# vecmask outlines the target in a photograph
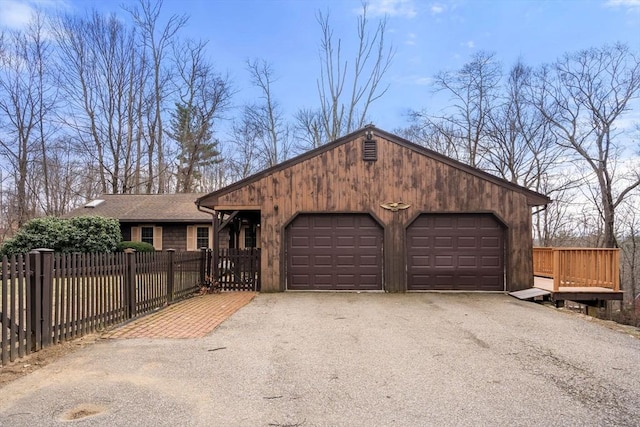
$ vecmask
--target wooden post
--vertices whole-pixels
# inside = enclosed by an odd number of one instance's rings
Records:
[[[204,247],[203,246],[200,250],[199,281],[200,286],[204,286],[207,281],[206,267],[207,259],[207,251],[208,249]]]
[[[553,291],[558,293],[560,282],[560,250],[554,248],[553,251]]]
[[[618,291],[620,291],[620,280],[619,265],[620,249],[616,249],[614,252],[613,257],[613,290],[617,292]]]
[[[28,320],[30,328],[31,342],[31,351],[39,351],[43,345],[43,307],[44,303],[43,298],[43,258],[40,251],[52,251],[49,249],[33,249],[29,254],[30,260],[33,267],[33,273],[28,292],[29,306],[29,313]]]
[[[2,349],[1,350],[1,357],[0,361],[3,366],[9,361],[9,353],[6,344],[9,336],[7,325],[9,321],[8,315],[9,315],[8,305],[9,298],[8,289],[9,283],[16,282],[15,278],[9,276],[9,262],[15,263],[15,257],[11,257],[9,261],[5,255],[1,260],[2,270],[2,275],[0,278],[1,305],[2,309],[1,318],[0,318],[2,327],[1,336]],[[13,332],[13,327],[11,327],[11,331]],[[11,300],[11,304],[13,304],[13,300]]]
[[[174,273],[175,253],[175,249],[167,249],[168,256],[167,273],[167,304],[171,304],[173,302],[174,292]]]
[[[219,280],[219,264],[220,242],[220,235],[219,237],[220,229],[220,224],[221,220],[220,213],[216,212],[213,216],[213,252],[212,263],[213,267],[212,271],[213,273],[212,282]]]
[[[126,262],[125,275],[125,302],[127,309],[127,318],[129,319],[134,318],[137,314],[137,305],[136,282],[135,249],[128,248],[124,250]]]

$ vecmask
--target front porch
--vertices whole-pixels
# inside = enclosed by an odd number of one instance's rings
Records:
[[[567,300],[590,306],[604,306],[608,300],[623,300],[623,293],[620,289],[619,276],[619,249],[601,248],[560,248],[538,247],[533,250],[534,288],[512,293],[513,296],[523,299],[544,299],[553,301],[558,307]]]

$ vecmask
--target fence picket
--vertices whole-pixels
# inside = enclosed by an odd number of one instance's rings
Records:
[[[26,324],[26,320],[28,316],[26,312],[25,301],[26,296],[25,287],[29,286],[27,279],[29,275],[24,273],[29,271],[29,266],[27,262],[29,258],[22,255],[19,255],[17,259],[18,264],[23,266],[23,268],[18,268],[18,344],[18,357],[20,358],[24,357],[26,353],[26,349],[21,343],[25,342],[26,335],[25,332],[27,329]],[[29,342],[27,340],[27,346],[29,346]]]
[[[16,288],[21,285],[17,282],[16,284],[17,272],[20,268],[19,268],[17,260],[14,261],[10,267],[10,274],[11,280],[8,286],[9,294],[8,306],[3,306],[3,312],[7,310],[7,319],[8,323],[4,329],[8,329],[10,350],[9,353],[9,357],[12,362],[16,359],[17,354],[17,330],[18,314],[16,311],[16,304],[15,304],[17,295]]]

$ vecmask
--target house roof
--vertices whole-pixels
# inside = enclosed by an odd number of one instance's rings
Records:
[[[211,222],[211,214],[199,211],[194,203],[197,198],[203,196],[203,193],[186,193],[184,194],[165,194],[143,195],[126,194],[122,195],[105,194],[68,213],[63,217],[87,216],[91,215],[115,218],[122,222],[152,222],[156,223],[179,222]]]
[[[436,160],[480,178],[521,193],[525,195],[530,206],[537,206],[546,205],[552,201],[549,197],[488,173],[416,144],[396,135],[377,128],[371,124],[345,136],[267,169],[201,197],[196,200],[197,206],[206,206],[209,201],[215,200],[220,196],[236,190],[246,185],[253,183],[278,171],[282,170],[333,149],[340,145],[344,144],[369,131],[380,137]]]

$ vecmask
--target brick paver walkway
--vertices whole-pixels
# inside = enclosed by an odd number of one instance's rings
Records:
[[[217,294],[207,294],[195,297],[176,303],[157,312],[143,317],[103,334],[104,338],[199,338],[208,334],[239,309],[251,301],[257,293],[251,292],[225,292]]]

